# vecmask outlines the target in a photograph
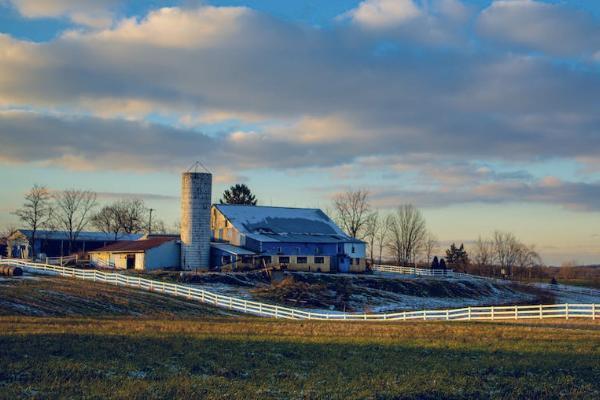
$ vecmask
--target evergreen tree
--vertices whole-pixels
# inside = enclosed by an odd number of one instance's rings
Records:
[[[444,258],[441,258],[440,262],[439,263],[439,268],[445,271],[446,271],[447,267],[446,266],[446,260],[445,262]]]
[[[224,191],[223,195],[223,199],[219,200],[221,204],[257,205],[257,199],[252,193],[248,186],[244,184],[237,184]]]
[[[431,264],[431,269],[438,269],[440,268],[440,264],[437,256],[435,256]]]
[[[465,249],[462,243],[459,248],[453,242],[449,249],[446,250],[446,259],[449,265],[454,267],[459,266],[463,267],[469,264],[469,259],[468,254]]]

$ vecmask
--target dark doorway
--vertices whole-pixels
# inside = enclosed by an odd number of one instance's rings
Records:
[[[126,257],[126,268],[129,269],[134,269],[135,267],[135,254],[128,254]]]

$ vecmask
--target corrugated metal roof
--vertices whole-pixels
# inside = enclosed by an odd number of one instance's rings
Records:
[[[110,233],[98,232],[83,231],[78,234],[77,240],[82,241],[115,241],[114,234]],[[59,240],[69,240],[69,232],[63,231],[36,230],[36,238],[42,239]],[[142,237],[142,234],[119,234],[116,240],[136,240]],[[29,238],[30,238],[33,230],[25,229],[19,229],[18,231]]]
[[[339,242],[360,242],[359,240],[351,238],[347,235],[320,209],[237,205],[224,205],[220,204],[215,206],[241,233],[260,241],[279,242],[334,243]]]
[[[141,240],[123,241],[117,242],[99,249],[90,252],[90,253],[101,252],[140,252],[148,250],[159,246],[167,242],[173,241],[177,240],[171,237],[153,237],[153,238]]]
[[[224,243],[210,242],[210,246],[225,252],[236,255],[255,255],[257,254],[249,250],[236,246],[230,244]]]

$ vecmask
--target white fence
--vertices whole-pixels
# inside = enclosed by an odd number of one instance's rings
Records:
[[[46,264],[57,265],[63,266],[64,265],[73,260],[76,264],[79,256],[75,255],[74,256],[56,257],[47,257],[45,258]]]
[[[451,269],[441,270],[443,269],[431,269],[412,267],[397,266],[385,265],[381,265],[375,264],[371,266],[373,271],[380,272],[394,273],[410,275],[427,276],[454,277],[463,277],[480,278],[473,275],[463,273],[455,272]]]
[[[549,284],[537,282],[512,281],[510,280],[464,273],[456,272],[450,269],[445,271],[437,269],[429,269],[409,267],[382,265],[373,265],[372,269],[377,272],[394,273],[407,275],[430,276],[458,278],[482,279],[505,283],[510,282],[526,285],[548,290],[559,291],[582,294],[592,296],[600,297],[600,290],[570,285],[556,284]]]
[[[93,270],[85,270],[27,262],[16,259],[2,259],[0,263],[7,265],[20,266],[27,270],[46,271],[69,277],[143,289],[191,299],[222,308],[260,316],[286,319],[356,321],[435,321],[510,320],[558,318],[588,318],[595,319],[600,316],[600,304],[570,304],[515,306],[470,307],[456,309],[409,311],[390,313],[372,313],[316,312],[251,301],[217,294],[188,285],[169,283],[116,273]]]

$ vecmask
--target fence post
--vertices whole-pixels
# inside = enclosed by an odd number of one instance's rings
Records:
[[[277,320],[278,316],[278,306],[275,306],[275,317]]]
[[[595,320],[595,304],[596,303],[592,304],[592,319]]]
[[[232,309],[232,301],[234,299],[230,297],[229,302],[229,309]]]
[[[494,310],[495,312],[494,306],[491,306],[491,320],[494,321],[495,317]]]
[[[515,320],[518,320],[518,306],[515,305],[514,308]]]
[[[569,305],[567,302],[565,305],[565,317],[567,321],[569,318]]]
[[[543,319],[543,307],[540,303],[539,308],[539,319]]]
[[[468,319],[470,322],[471,318],[471,306],[468,306]]]
[[[447,308],[446,313],[446,319],[448,322],[449,318],[449,311]]]

